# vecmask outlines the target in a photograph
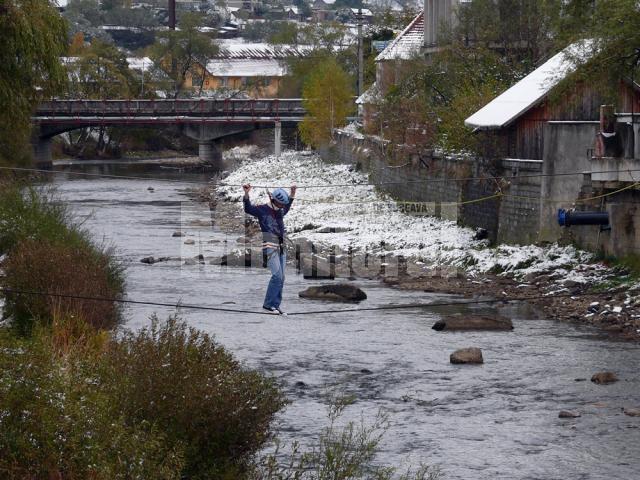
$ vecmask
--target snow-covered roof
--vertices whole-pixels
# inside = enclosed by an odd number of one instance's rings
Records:
[[[374,82],[369,89],[368,89],[361,95],[357,98],[355,103],[358,105],[369,104],[377,104],[381,100],[380,96],[380,92],[377,86],[377,82]]]
[[[269,59],[253,60],[255,59],[218,59],[207,62],[207,70],[212,76],[231,77],[281,77],[287,74],[286,66],[277,60]]]
[[[565,78],[576,69],[576,59],[583,61],[590,58],[592,42],[588,41],[582,41],[571,45],[550,59],[481,109],[465,120],[465,125],[472,128],[487,130],[504,128],[510,124],[533,107],[539,104],[561,80]]]
[[[219,57],[233,59],[283,59],[303,56],[312,50],[312,46],[299,45],[301,46],[291,45],[273,45],[265,43],[247,43],[235,41],[219,41],[220,50]]]
[[[145,72],[145,73],[152,68],[154,64],[152,60],[148,57],[127,57],[126,59],[130,69]]]
[[[359,9],[357,8],[350,8],[353,14],[357,15],[359,12],[360,9],[362,14],[364,16],[371,16],[373,15],[371,11],[371,10],[365,8]]]
[[[391,9],[392,11],[399,12],[403,11],[406,8],[423,8],[423,0],[364,0],[362,5],[366,5],[378,8],[379,9]]]
[[[424,40],[424,16],[422,12],[414,18],[414,20],[376,57],[376,61],[397,59],[408,60],[419,51],[423,44]]]

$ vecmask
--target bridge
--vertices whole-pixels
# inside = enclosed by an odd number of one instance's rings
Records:
[[[73,100],[51,100],[40,103],[31,119],[35,125],[34,144],[36,162],[40,166],[51,166],[51,139],[56,135],[79,128],[102,126],[137,126],[150,127],[159,126],[176,128],[186,135],[198,141],[200,159],[215,166],[221,166],[221,152],[215,140],[228,136],[263,128],[275,128],[275,154],[281,153],[281,127],[295,126],[303,119],[305,112],[301,99],[175,99],[143,100]]]

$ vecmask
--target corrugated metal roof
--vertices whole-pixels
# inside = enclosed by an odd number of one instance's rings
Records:
[[[481,109],[465,120],[465,124],[469,127],[487,130],[504,128],[510,124],[533,107],[539,104],[562,79],[566,77],[576,69],[576,59],[583,61],[589,59],[592,53],[592,41],[583,41],[571,45],[550,59]]]
[[[376,61],[400,59],[408,60],[420,50],[424,42],[424,15],[422,11],[414,19],[396,38],[393,42],[376,57]]]
[[[224,42],[219,42],[220,47],[220,51],[217,57],[231,59],[284,59],[292,57],[301,57],[306,55],[312,50],[311,46],[301,45],[303,46],[287,45],[272,45],[265,43]]]
[[[219,59],[207,62],[207,70],[212,76],[229,77],[281,77],[286,75],[286,65],[274,59],[262,59],[258,60],[250,59]]]

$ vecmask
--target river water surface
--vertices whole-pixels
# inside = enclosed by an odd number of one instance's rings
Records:
[[[499,312],[513,319],[515,331],[506,333],[437,333],[430,328],[441,315],[457,312],[491,313],[491,308],[451,307],[427,310],[380,311],[283,317],[188,310],[180,312],[185,322],[210,333],[244,363],[276,377],[292,402],[279,417],[277,428],[284,443],[295,440],[310,448],[327,420],[327,393],[339,391],[355,396],[355,403],[345,411],[345,419],[371,422],[380,408],[388,413],[391,426],[382,443],[380,463],[415,466],[421,462],[439,465],[446,479],[640,479],[640,419],[623,415],[622,407],[640,407],[640,345],[613,340],[588,327],[542,319],[526,306],[502,307]],[[197,255],[218,255],[235,246],[236,236],[222,233],[205,208],[191,203],[183,193],[193,182],[206,181],[206,176],[159,170],[158,166],[91,165],[81,171],[125,175],[148,175],[155,179],[112,179],[56,175],[58,191],[97,239],[113,245],[127,268],[127,292],[133,300],[218,306],[259,311],[268,277],[266,270],[225,268],[173,261],[148,266],[138,261],[148,255],[192,258]],[[362,307],[455,299],[444,295],[392,290],[374,281],[357,281],[369,296]],[[291,312],[323,308],[329,305],[298,298],[298,291],[319,282],[305,280],[291,268],[286,283],[284,306]],[[449,355],[454,349],[473,345],[483,349],[484,366],[457,366],[449,364]],[[175,310],[134,305],[127,310],[127,327],[135,329],[148,324],[152,312],[164,318]],[[587,380],[595,371],[615,370],[622,381],[601,387]],[[558,419],[559,410],[578,410],[583,417],[571,420]],[[172,232],[182,229],[187,237],[172,237]],[[194,239],[195,245],[184,245],[185,239]]]

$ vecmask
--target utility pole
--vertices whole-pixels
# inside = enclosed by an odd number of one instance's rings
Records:
[[[175,0],[168,0],[169,19],[168,24],[169,22],[169,29],[174,30],[175,30],[176,24],[176,9]]]
[[[358,43],[358,87],[357,92],[360,97],[363,93],[364,86],[363,71],[363,38],[362,34],[363,26],[363,18],[362,9],[359,7],[357,15],[357,21]]]

